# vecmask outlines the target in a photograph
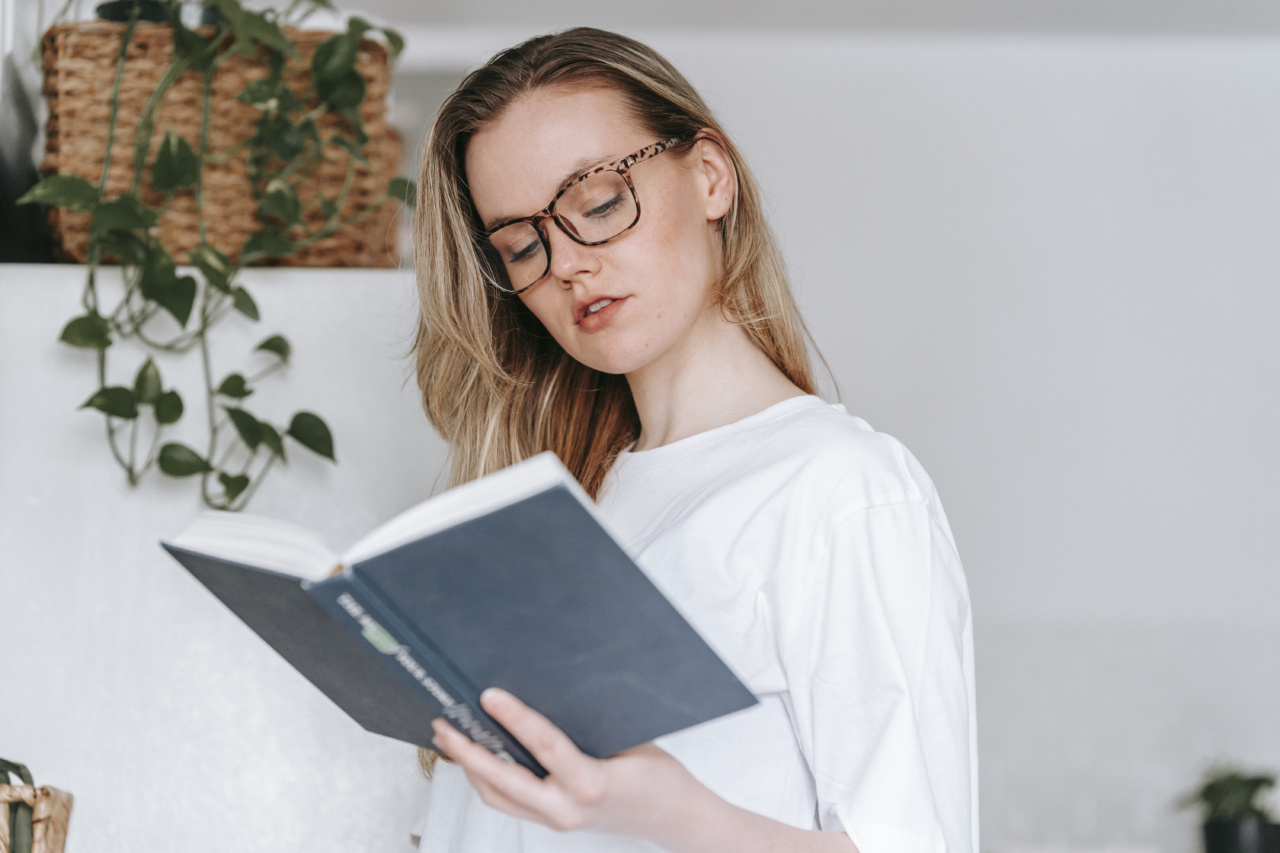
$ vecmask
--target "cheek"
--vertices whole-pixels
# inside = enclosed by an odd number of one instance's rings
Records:
[[[642,186],[639,193],[641,209],[640,221],[620,239],[599,249],[608,275],[646,289],[663,288],[672,281],[673,274],[680,278],[687,278],[693,271],[689,263],[695,259],[696,222],[689,215],[687,202],[669,187],[655,186]]]
[[[547,286],[551,282],[542,282],[526,294],[520,294],[518,298],[542,324],[546,329],[554,334],[556,330],[554,320],[557,315],[556,308],[560,301],[548,297],[545,291]]]

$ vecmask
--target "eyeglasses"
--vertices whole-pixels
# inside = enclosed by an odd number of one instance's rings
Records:
[[[672,138],[653,144],[625,157],[597,167],[570,180],[547,206],[533,215],[506,221],[484,232],[484,274],[493,286],[507,293],[518,294],[540,281],[550,270],[550,243],[540,223],[550,218],[570,239],[584,246],[598,246],[612,241],[636,225],[640,217],[640,205],[629,171],[638,162],[652,158],[691,137]]]

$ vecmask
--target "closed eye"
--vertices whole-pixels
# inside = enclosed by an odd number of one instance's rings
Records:
[[[541,251],[542,246],[540,241],[534,239],[522,249],[507,259],[507,264],[515,264],[529,259],[535,254]]]
[[[611,214],[621,206],[624,200],[624,196],[620,193],[611,199],[585,212],[585,216],[589,218],[594,217],[605,217]]]

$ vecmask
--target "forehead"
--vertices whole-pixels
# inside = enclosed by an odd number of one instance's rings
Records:
[[[654,141],[632,119],[620,94],[608,89],[577,90],[537,90],[511,103],[497,118],[473,136],[466,151],[465,167],[472,198],[482,222],[527,216],[544,207],[568,179],[586,167],[620,158]]]

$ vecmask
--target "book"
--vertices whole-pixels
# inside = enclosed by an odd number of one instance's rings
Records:
[[[241,513],[207,512],[162,546],[262,639],[366,730],[421,746],[431,746],[431,721],[438,716],[496,755],[544,776],[545,771],[523,745],[480,708],[479,694],[491,685],[508,691],[552,721],[587,754],[601,758],[755,704],[757,700],[612,537],[590,498],[553,454],[545,453],[430,498],[371,532],[339,557],[315,533],[294,525]]]

